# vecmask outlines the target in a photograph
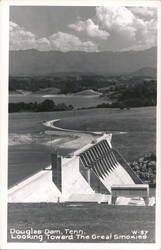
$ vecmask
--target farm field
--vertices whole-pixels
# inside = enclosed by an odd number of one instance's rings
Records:
[[[127,161],[133,161],[147,152],[155,152],[156,135],[155,132],[156,121],[155,112],[155,107],[145,107],[143,108],[134,108],[129,110],[111,109],[96,109],[80,110],[61,112],[24,113],[13,113],[9,115],[9,135],[14,137],[10,146],[9,144],[9,187],[20,181],[24,178],[34,173],[38,170],[50,164],[51,144],[44,144],[44,140],[49,141],[51,140],[50,136],[45,135],[44,131],[54,129],[43,126],[43,121],[58,119],[62,119],[54,124],[63,128],[80,130],[107,131],[111,132],[120,131],[128,132],[125,134],[118,134],[114,133],[112,140],[112,144],[115,149],[118,149],[121,154],[125,157]],[[42,140],[31,143],[24,139],[18,143],[13,141],[16,136],[24,138],[29,137],[29,139],[37,137],[42,137]]]
[[[114,234],[125,235],[132,234],[131,231],[134,230],[148,230],[147,239],[142,240],[136,239],[116,240],[112,239],[108,240],[81,240],[81,242],[100,242],[126,243],[131,242],[135,243],[139,242],[140,243],[147,242],[151,243],[155,241],[155,207],[144,207],[122,206],[108,206],[107,204],[103,204],[99,205],[94,203],[90,204],[89,203],[74,207],[64,204],[65,205],[48,203],[46,204],[41,203],[29,204],[20,204],[9,204],[8,209],[8,240],[11,241],[9,232],[10,228],[13,228],[22,230],[31,228],[38,229],[43,231],[44,229],[55,230],[59,229],[63,233],[65,229],[80,229],[84,231],[85,235],[89,235],[92,236],[92,234],[100,235]],[[44,242],[58,242],[61,240],[48,240],[44,238]],[[80,240],[75,239],[72,241],[68,241],[70,243],[74,241],[80,242]],[[67,242],[65,239],[64,242]]]

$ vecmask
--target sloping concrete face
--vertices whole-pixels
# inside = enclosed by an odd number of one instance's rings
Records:
[[[79,157],[75,156],[73,158],[66,160],[67,159],[63,160],[62,158],[62,193],[61,200],[63,201],[67,201],[69,197],[73,194],[94,194],[94,192],[93,190],[88,183],[81,174],[79,170]]]
[[[80,154],[80,158],[85,169],[91,169],[94,173],[99,179],[102,184],[106,187],[109,192],[111,192],[111,189],[112,185],[117,184],[134,184],[134,180],[124,168],[117,160],[109,143],[108,140],[102,139],[104,140],[100,141]]]
[[[30,177],[11,188],[9,189],[8,194],[8,202],[16,203],[32,202],[30,203],[43,202],[58,202],[58,197],[62,196],[61,195],[60,191],[52,181],[52,175],[50,170],[42,170]]]
[[[78,195],[96,194],[109,195],[111,192],[111,186],[116,185],[133,184],[135,183],[133,179],[123,166],[118,162],[112,149],[111,142],[111,137],[106,137],[104,136],[93,143],[87,145],[80,150],[76,151],[71,155],[65,158],[61,157],[61,167],[62,181],[61,186],[62,190],[61,201],[68,201],[69,197]]]

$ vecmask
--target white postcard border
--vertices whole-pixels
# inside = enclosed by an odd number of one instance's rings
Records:
[[[161,125],[161,80],[161,71],[160,73],[161,64],[161,2],[153,0],[141,1],[143,0],[131,1],[104,1],[88,0],[88,2],[84,0],[79,1],[79,0],[42,0],[2,0],[0,3],[0,22],[1,29],[0,40],[1,40],[0,47],[1,62],[0,67],[0,103],[1,101],[0,110],[1,119],[0,132],[1,139],[0,144],[0,155],[1,175],[0,179],[1,183],[1,206],[0,215],[1,225],[3,225],[0,230],[0,241],[1,249],[71,249],[133,249],[133,250],[140,249],[152,250],[155,249],[160,250],[161,246],[160,238],[161,232],[160,222],[161,218],[160,214],[161,208],[161,172],[158,170],[161,165],[161,131],[160,133]],[[24,5],[39,5],[44,6],[48,5],[57,6],[102,6],[100,5],[116,6],[120,5],[125,6],[141,6],[158,7],[158,71],[157,80],[158,85],[157,98],[158,102],[157,107],[157,164],[158,168],[157,175],[157,181],[156,195],[157,199],[156,212],[156,243],[153,244],[149,243],[136,243],[138,244],[130,243],[61,243],[7,243],[7,179],[8,157],[8,83],[8,71],[9,43],[9,6],[13,6]]]

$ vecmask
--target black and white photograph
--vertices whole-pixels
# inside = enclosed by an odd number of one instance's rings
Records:
[[[7,209],[6,244],[21,243],[22,249],[28,249],[27,243],[38,243],[42,246],[49,242],[55,250],[58,243],[75,243],[77,247],[85,243],[87,247],[92,243],[99,243],[98,248],[104,243],[104,249],[111,249],[110,245],[114,243],[118,249],[126,243],[130,246],[136,245],[139,250],[145,244],[154,246],[158,243],[157,230],[157,210],[159,195],[157,177],[159,171],[157,149],[157,118],[159,103],[158,96],[158,45],[159,6],[157,1],[140,1],[140,5],[134,2],[129,4],[124,1],[120,4],[99,4],[88,5],[59,4],[57,0],[56,4],[12,4],[8,6],[8,71],[7,75],[8,83],[2,83],[8,86],[7,106],[8,110],[7,175]]]

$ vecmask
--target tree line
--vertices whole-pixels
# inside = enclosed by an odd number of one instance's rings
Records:
[[[134,107],[154,106],[157,104],[157,85],[155,81],[151,81],[149,82],[143,81],[142,83],[136,84],[128,85],[123,88],[119,89],[119,90],[117,93],[117,98],[114,99],[117,99],[110,102],[112,103],[105,103],[98,105],[97,104],[97,108],[121,108],[119,109]]]
[[[67,105],[63,103],[55,104],[54,101],[47,99],[40,103],[35,102],[27,103],[22,102],[16,103],[9,103],[9,113],[20,112],[44,112],[59,111],[63,111],[72,110],[73,108],[73,106],[71,105]]]
[[[124,90],[123,90],[118,98],[118,102],[122,103],[123,105],[132,107],[149,106],[154,106],[156,105],[157,97],[157,86],[156,82],[143,82],[139,84],[135,84],[131,86],[129,86]]]

